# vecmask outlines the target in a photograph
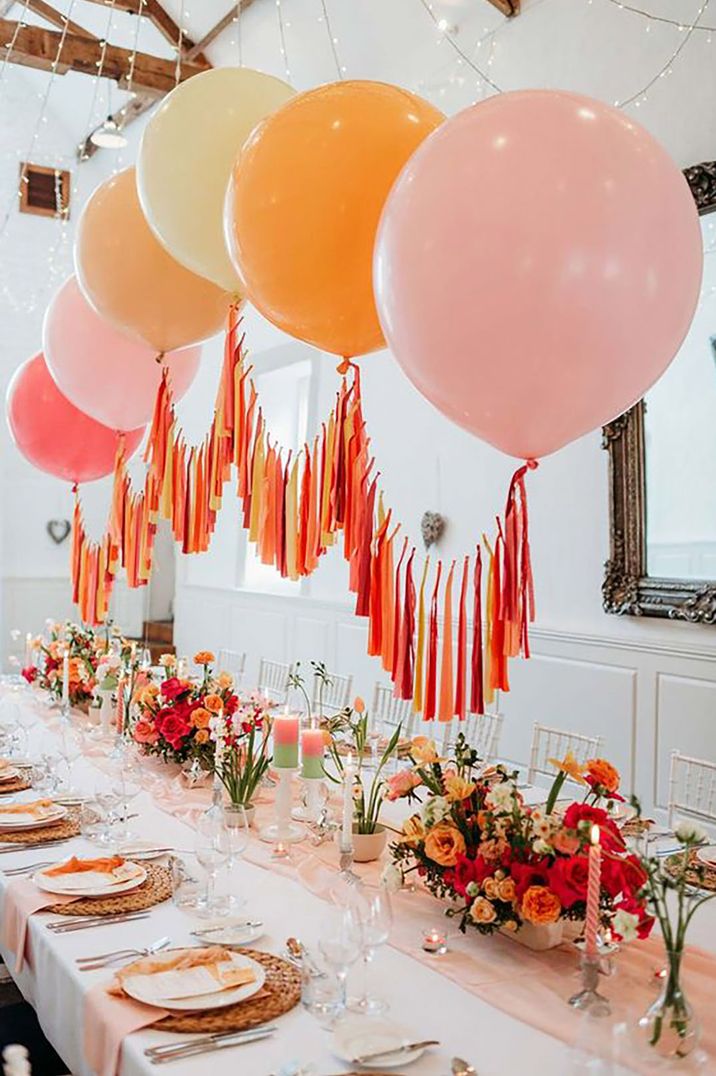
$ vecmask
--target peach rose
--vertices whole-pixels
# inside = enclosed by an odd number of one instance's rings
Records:
[[[512,878],[506,878],[498,882],[497,891],[497,897],[502,901],[509,902],[513,902],[516,896],[515,889],[515,884]]]
[[[572,855],[576,853],[580,846],[580,838],[563,829],[561,829],[551,836],[551,844],[555,851],[564,855]]]
[[[140,718],[135,725],[133,735],[136,742],[143,744],[153,745],[158,741],[159,735],[152,721],[150,721],[144,718]]]
[[[209,740],[209,731],[204,728],[200,728],[196,733],[194,737],[195,742],[199,744],[206,744]]]
[[[537,925],[555,923],[559,917],[562,909],[561,904],[557,896],[547,886],[533,885],[526,890],[522,899],[521,913],[524,920]]]
[[[388,777],[386,782],[387,790],[384,797],[389,801],[393,801],[408,795],[411,791],[422,783],[420,776],[416,773],[409,769],[403,769]]]
[[[436,761],[438,756],[434,741],[425,736],[420,735],[413,738],[410,747],[410,753],[417,763],[424,764],[428,764]]]
[[[594,783],[605,789],[608,793],[612,793],[618,790],[620,782],[620,776],[618,771],[611,763],[601,757],[587,761],[586,766],[587,775],[593,779]]]
[[[166,668],[173,668],[177,665],[177,660],[175,655],[166,653],[168,654],[162,654],[159,659],[159,666]]]
[[[444,782],[447,799],[451,802],[461,801],[468,798],[472,793],[476,787],[474,782],[470,782],[454,773],[449,773],[445,778]]]
[[[487,898],[492,899],[496,899],[498,895],[499,885],[498,881],[493,877],[488,877],[483,882],[483,889]]]
[[[220,673],[217,679],[218,684],[221,690],[228,690],[232,688],[234,684],[234,677],[229,673],[224,671]]]
[[[464,838],[457,828],[449,823],[443,821],[429,831],[425,839],[425,854],[432,860],[442,866],[450,867],[455,865],[459,856],[464,854],[466,849]]]
[[[191,717],[192,722],[197,729],[204,730],[208,728],[211,719],[211,715],[209,711],[203,707],[199,707],[193,711]]]
[[[493,922],[497,916],[496,911],[491,901],[482,896],[477,896],[470,909],[470,915],[474,922],[487,924]]]
[[[219,713],[223,708],[223,703],[221,697],[216,694],[208,694],[204,700],[204,707],[213,713]]]

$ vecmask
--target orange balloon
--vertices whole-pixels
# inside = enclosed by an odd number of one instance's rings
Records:
[[[83,293],[96,312],[117,328],[163,352],[177,349],[206,339],[221,330],[232,296],[207,280],[185,269],[167,253],[151,231],[141,210],[136,188],[135,169],[130,168],[111,177],[96,189],[87,203],[78,222],[74,253],[77,277]]]
[[[234,166],[226,197],[225,232],[230,255],[250,301],[272,322],[290,334],[343,357],[359,355],[385,346],[373,298],[372,265],[374,243],[380,215],[394,181],[419,144],[445,119],[442,113],[416,95],[393,85],[367,81],[348,81],[323,86],[295,97],[260,123],[245,143]]]

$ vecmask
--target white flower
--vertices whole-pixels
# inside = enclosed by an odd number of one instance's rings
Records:
[[[403,872],[395,863],[387,863],[382,871],[380,880],[383,887],[390,893],[396,893],[403,887]]]
[[[552,851],[552,846],[540,838],[538,838],[533,841],[532,847],[534,852],[541,855],[549,855]]]
[[[675,838],[681,843],[686,845],[693,844],[700,844],[707,840],[707,835],[704,829],[696,823],[688,821],[683,821],[675,828]]]
[[[477,883],[472,881],[467,884],[466,888],[466,892],[467,896],[472,897],[476,897],[479,893],[479,887]]]
[[[421,808],[421,817],[425,826],[429,828],[437,824],[451,814],[451,805],[445,797],[437,796],[429,798]]]
[[[623,909],[619,909],[615,914],[612,922],[613,930],[617,934],[626,942],[633,941],[638,937],[637,928],[639,921],[638,916]]]
[[[513,808],[515,800],[515,789],[512,782],[507,781],[496,784],[486,795],[484,800],[488,806],[493,808],[511,812]]]

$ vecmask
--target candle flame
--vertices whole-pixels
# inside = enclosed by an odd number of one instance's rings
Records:
[[[593,824],[591,830],[591,841],[592,845],[596,845],[600,843],[600,830],[598,824]]]

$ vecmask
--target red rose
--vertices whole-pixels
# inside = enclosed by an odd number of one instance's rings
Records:
[[[584,803],[572,803],[567,809],[564,815],[563,824],[567,829],[577,830],[586,823],[590,827],[596,824],[600,829],[600,840],[604,848],[615,850],[621,850],[625,847],[624,842],[616,825],[604,810]]]
[[[157,726],[162,736],[176,752],[182,747],[184,741],[191,731],[191,725],[175,714],[170,712],[167,716],[162,719],[157,721]]]
[[[224,711],[229,715],[233,715],[239,707],[239,700],[237,694],[229,694],[224,702]]]
[[[549,873],[546,867],[541,867],[526,863],[512,862],[510,868],[510,872],[515,884],[516,896],[520,901],[526,890],[531,886],[549,886]]]
[[[163,697],[169,701],[175,700],[180,696],[187,693],[189,689],[186,683],[175,677],[172,677],[162,682],[160,689]]]
[[[589,866],[588,857],[584,855],[576,855],[568,857],[558,858],[551,869],[549,877],[549,886],[558,897],[563,907],[569,908],[578,901],[586,900]]]
[[[458,857],[452,875],[452,886],[461,896],[465,896],[468,885],[473,882],[479,885],[492,873],[494,868],[486,863],[483,857],[478,855],[474,860],[463,854]]]
[[[37,667],[33,666],[29,666],[22,669],[21,674],[29,684],[33,683],[37,677],[38,673]]]
[[[647,875],[636,856],[632,854],[621,858],[605,855],[602,862],[602,884],[612,898],[622,894],[625,898],[634,896],[642,889],[647,880]]]

